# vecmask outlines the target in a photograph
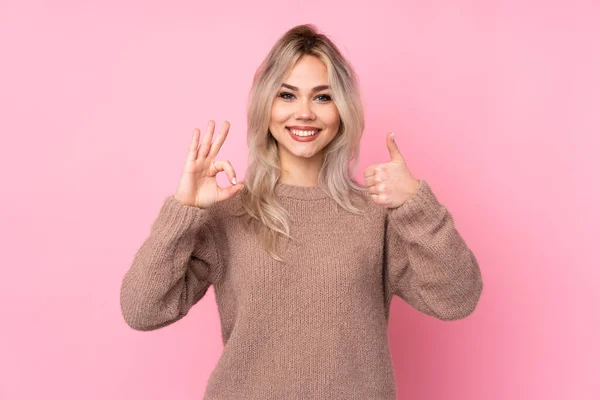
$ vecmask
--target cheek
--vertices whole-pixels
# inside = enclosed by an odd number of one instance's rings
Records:
[[[328,111],[323,117],[325,123],[333,128],[338,128],[339,126],[339,114],[336,107]]]
[[[271,109],[271,122],[277,123],[286,121],[288,118],[288,114],[290,114],[286,111],[286,107],[276,104],[274,104]]]

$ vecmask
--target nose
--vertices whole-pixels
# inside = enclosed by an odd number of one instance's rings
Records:
[[[304,120],[305,119],[309,120],[313,120],[316,118],[314,113],[313,112],[311,107],[311,103],[310,99],[306,99],[298,102],[298,107],[296,115],[296,118],[300,120]]]

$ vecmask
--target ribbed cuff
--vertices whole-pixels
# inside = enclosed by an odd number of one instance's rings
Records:
[[[389,211],[389,216],[392,224],[400,236],[408,240],[420,238],[424,234],[431,231],[436,227],[446,210],[444,206],[438,201],[429,185],[426,181],[421,179],[419,188],[407,201],[398,207]]]
[[[181,236],[188,232],[196,232],[207,219],[207,210],[196,207],[183,204],[177,200],[172,195],[166,198],[154,223],[151,229],[160,231],[162,238],[168,241]]]

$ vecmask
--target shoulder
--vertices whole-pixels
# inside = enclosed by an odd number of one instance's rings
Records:
[[[361,199],[365,204],[367,208],[370,212],[377,213],[385,212],[386,208],[372,200],[372,195],[368,192],[368,188],[360,186],[358,190],[355,192],[355,196]]]
[[[367,217],[372,218],[377,221],[385,219],[387,213],[387,209],[381,205],[373,201],[371,196],[368,191],[366,187],[359,186],[358,190],[353,191],[350,193],[350,197],[353,203],[362,210]]]
[[[242,205],[240,190],[235,195],[225,200],[216,203],[206,209],[211,216],[212,222],[218,224],[224,221],[229,218],[237,217],[244,211]]]

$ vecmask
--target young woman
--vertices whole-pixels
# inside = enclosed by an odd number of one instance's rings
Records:
[[[231,162],[218,159],[218,154],[230,127],[226,121],[213,141],[215,124],[211,120],[202,139],[198,128],[194,131],[184,169],[175,194],[168,197],[124,279],[120,292],[123,317],[136,330],[155,330],[181,319],[213,284],[221,322],[224,350],[210,378],[204,399],[396,399],[395,383],[387,336],[390,303],[394,293],[419,311],[445,321],[467,317],[476,307],[483,287],[478,262],[454,226],[451,214],[436,198],[427,182],[412,177],[391,133],[386,138],[391,160],[365,169],[365,186],[352,179],[364,122],[355,72],[333,43],[309,24],[293,28],[279,39],[257,71],[249,98],[248,119],[249,163],[244,183],[238,182]],[[224,189],[217,185],[215,175],[223,170],[233,185]]]

